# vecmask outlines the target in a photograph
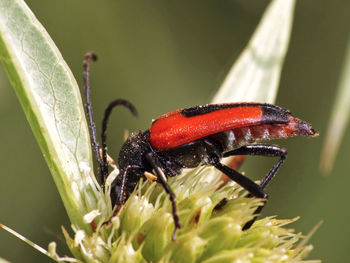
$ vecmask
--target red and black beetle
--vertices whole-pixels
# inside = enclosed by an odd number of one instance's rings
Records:
[[[158,181],[170,197],[175,227],[173,238],[175,238],[176,230],[181,228],[175,200],[175,195],[167,182],[167,177],[179,175],[184,168],[194,168],[200,165],[211,165],[226,175],[245,189],[254,197],[267,199],[268,197],[264,190],[286,158],[287,150],[276,145],[262,144],[254,144],[260,141],[298,136],[317,136],[318,134],[310,124],[292,116],[289,110],[274,105],[262,103],[227,103],[225,104],[210,104],[177,110],[154,119],[149,130],[132,134],[122,146],[118,158],[120,174],[113,183],[111,195],[112,203],[117,206],[117,213],[133,191],[141,178],[145,178],[145,172],[155,173]],[[102,130],[102,160],[99,153],[100,149],[96,139],[96,132],[93,120],[90,99],[89,70],[89,63],[91,59],[95,60],[96,56],[89,52],[84,59],[84,75],[86,99],[86,107],[89,120],[92,143],[97,157],[102,186],[108,173],[106,138],[107,123],[112,109],[118,105],[124,105],[136,116],[136,109],[129,101],[119,99],[112,102],[105,111]],[[255,155],[273,157],[279,157],[278,161],[261,181],[261,183],[257,184],[237,171],[221,163],[221,159],[227,157],[236,155]],[[244,229],[248,229],[256,219],[245,224]],[[263,207],[259,207],[256,213],[260,212]]]

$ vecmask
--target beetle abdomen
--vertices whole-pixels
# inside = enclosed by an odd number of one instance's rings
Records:
[[[318,134],[312,127],[311,125],[297,118],[291,117],[290,121],[286,123],[280,124],[268,124],[252,126],[237,128],[229,131],[225,131],[226,139],[226,145],[223,145],[226,151],[232,150],[255,142],[268,140],[275,139],[287,138],[297,136],[317,136]],[[210,137],[214,137],[217,135],[213,135]]]

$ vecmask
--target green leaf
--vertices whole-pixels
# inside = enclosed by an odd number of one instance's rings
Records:
[[[10,262],[2,258],[0,258],[0,263],[10,263]]]
[[[284,60],[288,47],[291,32],[295,2],[294,0],[276,0],[271,2],[264,14],[262,19],[251,39],[246,47],[232,67],[221,86],[219,90],[212,101],[213,103],[232,102],[265,102],[274,103],[278,88],[282,68]]]
[[[77,224],[82,228],[87,229],[81,218],[92,207],[96,206],[96,197],[98,193],[94,185],[92,170],[83,167],[92,167],[92,161],[88,129],[84,115],[83,107],[78,86],[69,68],[55,45],[46,31],[23,1],[19,0],[0,0],[0,56],[1,62],[18,97],[52,174],[72,223]]]
[[[348,40],[348,45],[339,84],[330,119],[328,125],[327,133],[326,134],[320,161],[320,169],[322,172],[329,173],[332,169],[334,162],[336,156],[339,149],[340,144],[344,135],[349,120],[350,108],[350,64],[350,37]]]

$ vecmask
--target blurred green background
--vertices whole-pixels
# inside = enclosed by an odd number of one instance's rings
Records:
[[[47,30],[64,56],[81,86],[82,82],[82,59],[85,52],[93,50],[99,55],[99,62],[92,66],[93,103],[96,122],[100,123],[104,108],[114,98],[126,98],[136,104],[141,116],[134,120],[126,110],[116,111],[109,132],[109,150],[116,156],[122,141],[124,129],[132,131],[149,127],[151,119],[161,114],[175,109],[209,102],[233,63],[248,41],[269,1],[256,0],[148,1],[141,0],[77,1],[62,0],[58,1],[26,0],[27,3]],[[350,178],[349,171],[350,139],[345,135],[332,175],[324,178],[318,170],[320,152],[342,65],[350,26],[350,0],[305,0],[297,2],[290,47],[283,70],[277,104],[292,110],[295,115],[312,122],[322,135],[314,139],[296,138],[277,142],[287,148],[289,153],[287,161],[267,191],[271,198],[264,212],[265,215],[277,215],[281,218],[302,217],[290,227],[306,234],[320,219],[325,221],[310,241],[315,247],[308,259],[321,259],[325,262],[345,262],[348,257],[350,212],[348,208]],[[17,99],[2,70],[0,74],[0,146],[0,163],[2,170],[0,188],[0,222],[9,226],[44,247],[52,240],[57,242],[60,255],[67,253],[59,225],[71,228],[53,181]],[[46,257],[4,231],[0,231],[0,256],[13,262],[50,262]],[[254,178],[260,178],[273,164],[274,160],[250,157],[243,167],[246,174]]]

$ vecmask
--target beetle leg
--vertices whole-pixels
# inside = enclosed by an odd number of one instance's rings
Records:
[[[254,155],[270,157],[281,157],[268,173],[262,180],[259,186],[263,190],[273,178],[276,174],[278,170],[286,158],[287,154],[287,149],[274,145],[262,144],[258,144],[254,145],[247,145],[231,151],[224,153],[224,157],[232,156],[237,155]],[[244,225],[243,230],[249,229],[258,217],[256,215],[252,220],[248,222]],[[266,202],[265,200],[264,205],[258,207],[254,213],[255,214],[260,214]]]
[[[172,211],[175,227],[172,237],[172,240],[175,240],[177,230],[182,228],[178,214],[178,211],[175,199],[176,197],[174,193],[171,188],[167,182],[167,180],[166,176],[160,166],[159,163],[158,159],[155,153],[151,151],[152,152],[149,152],[145,155],[147,160],[152,167],[156,173],[159,181],[162,185],[164,189],[169,196],[169,198],[172,204]]]
[[[261,187],[253,181],[247,177],[243,176],[242,174],[235,170],[234,170],[227,166],[220,163],[219,158],[215,156],[216,157],[211,156],[213,157],[210,157],[209,163],[226,175],[245,189],[254,197],[267,199],[268,197],[267,195]]]
[[[247,177],[243,176],[242,174],[235,170],[227,166],[220,163],[220,159],[219,155],[220,151],[216,145],[210,140],[205,138],[202,142],[206,148],[208,156],[208,163],[212,165],[226,175],[232,180],[239,184],[240,185],[245,189],[253,196],[259,198],[267,198],[267,195],[260,186],[253,181]]]
[[[264,204],[260,206],[255,210],[254,214],[260,213],[266,202],[269,196],[265,193],[263,188],[247,177],[243,176],[242,174],[235,170],[221,163],[220,164],[220,159],[217,153],[218,151],[214,143],[207,139],[202,141],[206,146],[209,159],[209,163],[226,175],[232,180],[236,182],[250,193],[250,195],[255,197],[265,199]],[[256,216],[244,225],[242,229],[244,230],[249,229],[256,219],[258,217]],[[242,152],[239,151],[233,152],[234,151],[228,152],[232,155],[240,155],[244,154],[242,149]]]
[[[278,161],[272,168],[269,172],[262,180],[260,184],[260,188],[264,189],[273,178],[282,164],[286,158],[287,154],[287,150],[284,148],[280,147],[276,145],[261,144],[258,144],[254,145],[249,145],[241,147],[232,151],[231,151],[224,153],[224,157],[226,157],[236,155],[253,155],[271,157],[281,157]]]
[[[260,213],[268,199],[268,196],[260,186],[253,181],[247,177],[243,176],[242,174],[235,170],[234,170],[227,166],[222,164],[219,162],[219,158],[212,157],[210,161],[210,165],[211,164],[216,168],[229,177],[229,178],[237,183],[249,192],[251,196],[264,199],[264,203],[263,205],[258,207],[254,212],[254,214],[256,214]],[[257,217],[256,215],[255,217],[244,225],[242,229],[243,230],[249,229],[251,226],[255,221]]]

